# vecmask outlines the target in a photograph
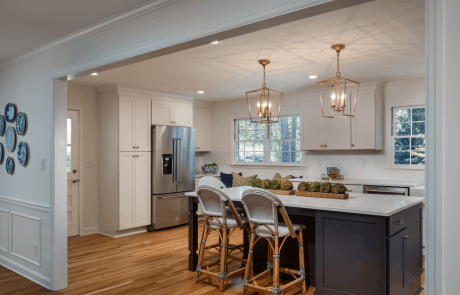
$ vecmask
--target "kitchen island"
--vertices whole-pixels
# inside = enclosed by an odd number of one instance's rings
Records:
[[[325,199],[287,195],[278,195],[286,208],[292,222],[305,225],[304,238],[305,264],[307,285],[316,286],[316,295],[362,294],[391,295],[401,294],[412,295],[419,294],[423,289],[421,285],[421,275],[423,271],[422,232],[422,204],[425,198],[387,195],[372,195],[351,192],[348,200]],[[195,192],[186,193],[189,197],[189,271],[195,271],[197,263],[198,237],[198,217],[196,213],[198,202]],[[281,265],[298,267],[298,253],[296,240],[288,239],[281,253]],[[254,271],[265,270],[268,244],[263,240],[257,244],[254,250]],[[240,198],[242,190],[238,188],[229,188],[224,190],[229,196],[237,207],[242,207]],[[245,248],[247,253],[248,235],[244,235]]]

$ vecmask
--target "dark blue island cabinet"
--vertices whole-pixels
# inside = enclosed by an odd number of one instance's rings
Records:
[[[423,271],[422,232],[422,203],[418,203],[391,216],[378,216],[290,207],[286,207],[292,222],[305,225],[304,238],[305,265],[307,285],[316,287],[315,295],[417,295],[423,291],[421,278]],[[190,197],[190,243],[189,269],[194,272],[196,265],[197,235],[196,198]],[[281,262],[282,266],[298,267],[298,246],[295,239],[288,238],[281,250]],[[267,266],[268,244],[264,239],[256,244],[254,251],[254,268],[256,272],[265,270]],[[244,235],[246,246],[248,242],[247,235]],[[288,280],[293,278],[287,276],[281,277]],[[234,201],[236,207],[242,203]]]

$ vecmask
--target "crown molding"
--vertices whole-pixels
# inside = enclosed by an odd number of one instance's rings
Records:
[[[73,42],[106,29],[142,15],[169,5],[180,0],[157,0],[147,4],[135,7],[111,17],[105,19],[97,23],[65,36],[19,56],[0,64],[0,70],[12,67],[42,54]]]

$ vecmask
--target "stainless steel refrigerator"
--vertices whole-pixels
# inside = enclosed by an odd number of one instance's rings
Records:
[[[188,223],[188,198],[183,193],[195,190],[195,129],[186,127],[160,126],[152,126],[152,182],[152,223],[149,227],[150,231]]]

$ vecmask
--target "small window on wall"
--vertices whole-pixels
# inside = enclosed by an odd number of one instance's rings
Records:
[[[393,164],[399,166],[425,166],[425,107],[420,106],[418,107],[403,107],[393,108],[393,130],[392,134],[393,144]]]
[[[281,117],[278,123],[265,124],[253,123],[249,120],[235,120],[235,162],[241,162],[266,164],[279,163],[302,163],[302,153],[300,150],[300,116],[291,116],[289,117]]]

